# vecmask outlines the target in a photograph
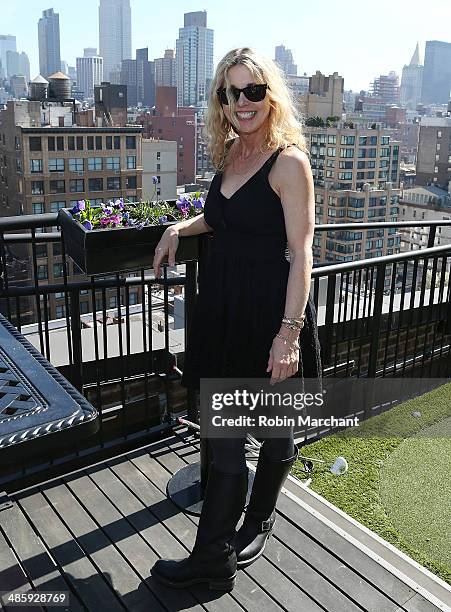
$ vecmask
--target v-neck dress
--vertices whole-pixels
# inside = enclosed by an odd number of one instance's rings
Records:
[[[203,265],[199,270],[198,286],[199,290],[187,341],[181,385],[200,389],[200,378],[227,378],[231,377],[269,378],[272,372],[266,372],[270,350],[275,334],[279,331],[285,307],[287,286],[290,264],[286,257],[287,237],[281,200],[268,181],[269,172],[281,149],[273,153],[257,172],[228,199],[221,192],[222,172],[215,173],[204,207],[204,220],[213,230],[212,239]],[[309,306],[315,308],[310,297]],[[295,376],[302,376],[300,368]]]

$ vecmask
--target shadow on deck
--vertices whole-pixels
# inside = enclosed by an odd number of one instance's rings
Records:
[[[191,434],[183,432],[130,452],[10,495],[13,505],[0,511],[0,590],[68,591],[70,600],[66,610],[122,610],[154,612],[180,610],[306,612],[314,611],[429,612],[438,609],[396,577],[286,495],[280,495],[274,536],[270,538],[263,557],[245,570],[239,571],[235,588],[230,594],[212,592],[202,586],[181,590],[170,589],[159,584],[150,576],[150,568],[159,557],[181,558],[187,555],[194,543],[198,518],[181,512],[166,496],[166,485],[170,476],[181,467],[199,459],[198,442]]]

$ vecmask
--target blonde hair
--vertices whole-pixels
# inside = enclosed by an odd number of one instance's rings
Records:
[[[268,83],[267,94],[270,104],[268,133],[264,142],[263,147],[267,149],[278,148],[293,144],[309,155],[306,140],[303,133],[301,113],[297,110],[290,90],[283,72],[275,62],[258,53],[253,49],[245,47],[234,49],[227,53],[219,63],[210,87],[208,106],[206,113],[204,133],[208,143],[208,150],[215,168],[220,171],[224,168],[224,164],[228,151],[227,142],[236,135],[239,124],[233,115],[236,106],[235,97],[231,95],[228,71],[231,67],[239,64],[249,68],[255,83]],[[222,105],[217,94],[217,89],[226,87],[226,94],[228,99],[232,122],[230,123],[223,112]]]

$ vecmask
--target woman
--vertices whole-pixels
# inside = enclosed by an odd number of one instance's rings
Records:
[[[212,182],[202,215],[177,223],[166,230],[156,250],[153,267],[157,278],[161,273],[161,262],[167,255],[169,265],[174,265],[179,236],[213,232],[212,244],[204,267],[199,275],[199,294],[186,348],[184,369],[181,384],[199,389],[200,377],[270,377],[273,384],[292,376],[317,375],[320,369],[315,310],[309,294],[311,277],[314,222],[314,201],[313,182],[304,135],[282,73],[274,63],[247,47],[230,51],[219,63],[212,83],[206,122],[210,153],[217,172]],[[292,433],[288,438],[265,439],[261,448],[251,496],[243,524],[236,534],[235,529],[245,505],[248,475],[245,457],[244,438],[209,438],[213,456],[194,548],[190,556],[182,560],[159,560],[152,569],[152,576],[167,585],[179,588],[206,581],[211,589],[231,590],[234,585],[237,567],[246,567],[261,555],[274,524],[277,498],[297,454]],[[299,341],[307,330],[306,359],[300,364]],[[290,262],[284,255],[288,243]],[[307,329],[300,333],[305,321]]]

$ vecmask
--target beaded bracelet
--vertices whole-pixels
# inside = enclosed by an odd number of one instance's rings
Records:
[[[287,322],[284,318],[282,321],[282,325],[283,325],[287,327],[292,330],[301,330],[304,326],[304,320],[300,325],[298,324],[294,324]]]

